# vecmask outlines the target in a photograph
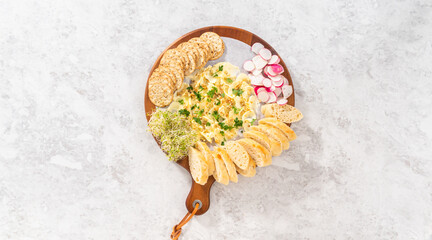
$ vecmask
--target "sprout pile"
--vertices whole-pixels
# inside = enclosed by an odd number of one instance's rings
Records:
[[[177,112],[172,112],[165,110],[158,109],[153,113],[151,118],[149,122],[149,129],[152,133],[161,143],[161,147],[164,152],[166,152],[170,161],[176,161],[187,154],[190,147],[192,147],[197,142],[198,138],[198,134],[191,127],[190,121],[188,120],[186,116],[181,115]]]

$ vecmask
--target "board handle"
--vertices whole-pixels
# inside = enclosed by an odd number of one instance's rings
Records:
[[[185,203],[187,209],[191,214],[194,209],[195,204],[193,203],[197,203],[201,204],[198,211],[197,210],[196,215],[201,215],[205,213],[209,209],[210,205],[210,189],[215,180],[213,176],[211,176],[210,178],[209,176],[207,183],[204,185],[197,184],[192,178],[192,184],[191,189]]]

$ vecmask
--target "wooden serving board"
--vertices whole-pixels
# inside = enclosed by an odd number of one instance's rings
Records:
[[[169,49],[177,47],[181,43],[189,40],[194,37],[199,37],[202,33],[210,31],[216,33],[222,37],[232,38],[251,46],[256,42],[263,44],[265,48],[269,49],[274,55],[279,55],[266,41],[254,34],[248,31],[238,28],[227,26],[209,26],[192,31],[179,38],[175,41],[162,52],[154,64],[149,73],[148,78],[152,75],[153,71],[157,68],[164,53]],[[215,180],[211,175],[205,185],[198,185],[192,178],[192,186],[186,201],[186,207],[190,213],[194,210],[193,202],[196,200],[200,200],[202,204],[201,208],[197,211],[196,215],[204,214],[209,208],[210,204],[210,189]],[[152,112],[155,111],[156,107],[149,99],[148,90],[148,80],[147,83],[144,102],[147,121],[149,121]],[[281,57],[279,65],[282,65],[285,71],[282,75],[288,79],[290,85],[293,85],[291,77],[287,68]],[[188,157],[186,156],[176,162],[190,173],[188,161]],[[294,106],[295,102],[295,95],[293,90],[293,94],[288,99],[288,104]],[[160,142],[156,140],[156,141],[160,147]]]

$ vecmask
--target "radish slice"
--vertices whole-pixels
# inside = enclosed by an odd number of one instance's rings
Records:
[[[280,62],[280,58],[276,55],[272,55],[272,56],[269,61],[268,64],[278,64]]]
[[[269,71],[268,69],[269,73],[271,68],[271,73],[272,72],[273,72],[277,74],[282,74],[284,71],[283,67],[281,65],[277,64],[272,64],[268,66],[270,67]]]
[[[266,87],[266,91],[269,92],[274,92],[276,89],[276,87],[272,85],[271,87]]]
[[[272,82],[269,78],[265,78],[262,80],[262,84],[266,87],[268,88],[272,86]]]
[[[282,93],[284,97],[284,98],[288,98],[293,92],[293,90],[291,86],[289,85],[285,85],[281,88],[282,92]]]
[[[269,98],[270,100],[270,96],[266,91],[262,91],[257,94],[257,98],[262,102],[268,102]]]
[[[278,98],[282,93],[282,92],[281,88],[276,88],[274,91],[274,92]]]
[[[255,77],[251,78],[251,84],[254,85],[259,86],[263,86],[263,80],[262,78],[258,78],[254,76]]]
[[[271,103],[276,102],[277,98],[275,93],[274,92],[270,92],[269,94],[268,92],[269,98],[267,102],[267,103]]]
[[[262,73],[262,69],[254,69],[252,72],[252,74],[256,76]]]
[[[271,77],[276,77],[278,74],[274,72],[273,71],[271,67],[272,66],[266,66],[265,68],[266,74],[270,76]]]
[[[265,88],[260,86],[256,86],[258,87],[254,87],[255,95],[258,95],[259,92],[264,91],[265,91]]]
[[[259,74],[255,76],[255,78],[260,79],[262,81],[265,77],[261,74]]]
[[[284,82],[284,86],[285,85],[289,86],[289,81],[283,76],[281,76]]]
[[[261,44],[262,43],[257,42],[253,44],[251,48],[252,52],[257,53],[255,54],[259,54],[259,51],[265,47]]]
[[[273,86],[269,87],[265,87],[265,90],[270,93],[270,92],[274,92],[275,88],[276,87]]]
[[[282,76],[280,75],[276,75],[278,76],[272,77],[270,76],[269,78],[273,81],[283,81],[282,78]]]
[[[246,71],[250,71],[249,72],[254,70],[255,68],[255,64],[250,60],[246,61],[245,61],[243,65],[243,67]]]
[[[256,76],[252,74],[249,73],[248,75],[249,79],[251,79],[252,82],[252,79],[256,78]]]
[[[258,87],[257,93],[259,93],[265,91],[266,91],[265,87]]]
[[[272,54],[271,54],[270,50],[269,50],[265,48],[264,48],[260,50],[259,53],[259,54],[263,59],[267,61],[271,59]]]
[[[276,87],[280,87],[283,86],[283,82],[284,83],[282,79],[278,80],[280,81],[273,81],[273,85]]]
[[[277,102],[279,105],[284,105],[288,103],[288,100],[285,98],[279,98],[278,97]]]
[[[256,55],[256,56],[252,58],[252,62],[254,63],[256,69],[261,69],[265,67],[267,63],[267,61],[263,59],[260,55]]]

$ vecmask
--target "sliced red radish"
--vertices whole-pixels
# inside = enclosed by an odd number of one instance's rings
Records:
[[[265,91],[265,88],[260,86],[256,86],[255,88],[254,86],[255,95],[259,95],[257,94],[261,91]]]
[[[243,67],[246,71],[250,71],[249,72],[254,70],[255,68],[255,67],[254,63],[250,60],[246,61],[245,61],[243,65]]]
[[[268,60],[268,64],[278,64],[280,62],[280,58],[276,55],[272,55],[269,61]]]
[[[256,56],[252,58],[252,62],[254,63],[256,69],[261,69],[265,67],[267,63],[267,61],[263,59],[260,55],[256,55]]]
[[[269,73],[271,68],[271,73],[272,72],[274,72],[276,74],[282,74],[284,71],[283,67],[281,65],[277,64],[276,64],[267,65],[270,67],[269,71],[268,69]]]
[[[289,85],[289,81],[283,76],[282,75],[283,82],[284,80],[284,85],[288,85],[287,86]]]
[[[270,67],[272,66],[266,66],[265,69],[266,74],[270,77],[275,77],[279,74],[273,72],[272,68]]]
[[[266,87],[268,88],[272,86],[272,82],[269,78],[265,78],[262,80],[262,84]]]
[[[278,98],[282,93],[282,92],[281,88],[276,88],[274,91],[274,92]]]
[[[251,78],[251,84],[254,85],[259,86],[263,86],[263,80],[264,79],[260,78],[253,76],[255,77]]]
[[[254,69],[252,72],[252,74],[256,76],[262,73],[262,69]]]
[[[281,89],[282,91],[282,95],[283,93],[284,98],[288,98],[292,93],[293,91],[292,86],[288,85],[284,85]]]
[[[255,76],[255,78],[263,80],[265,77],[261,74],[259,74]]]
[[[285,98],[281,97],[277,99],[277,103],[280,105],[284,105],[288,103],[288,100]]]
[[[259,54],[263,59],[267,61],[271,59],[272,54],[271,54],[270,50],[269,50],[265,48],[264,48],[260,50],[259,53]]]
[[[257,91],[257,93],[259,93],[263,91],[266,91],[266,88],[264,87],[259,87]]]
[[[268,102],[268,101],[270,98],[270,93],[269,95],[266,91],[262,91],[257,94],[257,98],[262,102]]]
[[[276,88],[273,84],[270,88],[269,86],[270,91],[273,92],[277,89]]]
[[[272,85],[273,86],[267,87],[265,88],[267,92],[274,92],[276,89],[276,87]]]
[[[273,81],[273,85],[276,87],[281,87],[283,84],[284,83],[282,79],[281,79],[277,81]]]
[[[283,82],[282,77],[281,75],[276,75],[278,76],[272,77],[270,76],[269,78],[273,81],[278,81],[282,80]]]
[[[259,51],[265,47],[261,44],[262,43],[257,42],[253,44],[251,48],[252,52],[257,53],[255,54],[259,54]]]
[[[269,95],[269,99],[268,99],[267,103],[271,103],[276,102],[277,98],[275,93],[273,92],[269,92],[268,95]]]

